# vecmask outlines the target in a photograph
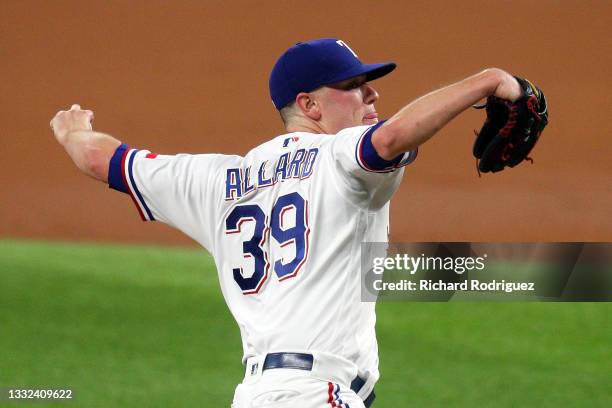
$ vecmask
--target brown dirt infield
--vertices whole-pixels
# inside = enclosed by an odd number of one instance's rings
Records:
[[[80,175],[52,137],[48,123],[54,112],[76,103],[96,111],[95,127],[135,146],[162,153],[193,152],[241,153],[281,132],[281,123],[267,95],[267,76],[276,57],[290,44],[305,39],[334,35],[347,41],[365,61],[395,60],[400,67],[393,74],[374,83],[381,96],[377,110],[387,117],[420,94],[494,65],[531,78],[545,90],[550,102],[550,124],[533,154],[535,165],[526,163],[502,174],[477,176],[471,152],[472,130],[482,124],[483,112],[468,111],[422,147],[418,161],[407,170],[401,189],[392,202],[392,240],[400,241],[612,241],[612,192],[611,57],[609,45],[612,1],[466,1],[458,2],[338,1],[281,2],[263,1],[146,1],[5,1],[0,2],[0,41],[2,90],[0,149],[2,156],[0,203],[0,237],[187,244],[191,241],[163,225],[142,225],[130,199]]]

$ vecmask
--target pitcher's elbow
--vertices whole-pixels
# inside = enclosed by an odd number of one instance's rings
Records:
[[[86,150],[84,166],[83,170],[87,174],[92,177],[103,182],[107,182],[108,178],[108,174],[109,164],[107,157],[98,149],[94,147],[88,147]]]
[[[409,128],[405,124],[403,127],[395,126],[395,124],[387,122],[374,132],[377,134],[376,140],[372,141],[380,157],[386,160],[392,160],[401,154],[418,148],[419,143],[418,143],[413,135],[417,134],[418,126],[416,125]]]

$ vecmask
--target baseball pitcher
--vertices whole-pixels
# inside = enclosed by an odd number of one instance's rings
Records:
[[[270,96],[285,125],[286,131],[244,155],[199,154],[159,155],[133,147],[92,129],[93,113],[74,104],[70,110],[57,113],[50,123],[56,138],[82,172],[131,197],[142,220],[158,220],[179,229],[205,247],[215,258],[222,294],[241,331],[245,377],[235,392],[232,407],[306,407],[369,407],[374,399],[374,387],[379,377],[374,304],[360,302],[360,279],[361,243],[365,241],[388,241],[389,202],[400,183],[406,166],[415,160],[418,148],[456,116],[486,97],[488,119],[480,133],[477,152],[486,172],[518,164],[530,151],[545,124],[545,101],[540,89],[499,69],[487,69],[461,81],[417,98],[386,121],[380,120],[374,106],[379,97],[371,82],[395,70],[395,63],[364,64],[343,40],[322,39],[296,44],[283,53],[274,66],[269,79]],[[532,145],[515,153],[517,143],[528,135]]]

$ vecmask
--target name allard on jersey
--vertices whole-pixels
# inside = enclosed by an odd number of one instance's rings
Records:
[[[311,176],[318,153],[318,148],[312,148],[310,149],[298,149],[293,152],[288,152],[279,156],[277,160],[273,162],[267,161],[262,162],[257,165],[252,165],[245,168],[227,168],[225,187],[225,200],[234,200],[245,196],[259,189],[272,186],[278,182],[290,179],[297,179],[302,180]],[[256,171],[251,170],[256,167]]]

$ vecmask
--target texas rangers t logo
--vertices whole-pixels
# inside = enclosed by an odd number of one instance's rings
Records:
[[[357,54],[343,41],[341,40],[337,40],[336,43],[340,46],[345,47],[353,54],[355,58],[358,58]]]

